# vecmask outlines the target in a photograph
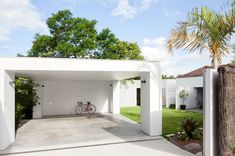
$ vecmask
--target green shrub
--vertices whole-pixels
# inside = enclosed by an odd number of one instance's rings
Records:
[[[182,102],[183,106],[184,105],[186,100],[187,100],[189,94],[188,93],[186,90],[181,90],[179,93],[179,97],[181,98]]]
[[[170,104],[169,107],[171,109],[175,109],[176,107],[176,105],[174,104]]]
[[[37,95],[36,88],[34,88],[38,86],[38,84],[34,83],[34,81],[27,78],[17,77],[15,79],[15,125],[16,129],[18,128],[18,124],[20,123],[22,119],[30,119],[32,118],[33,108],[36,104],[39,104],[38,99],[39,99]]]
[[[200,139],[202,135],[199,129],[200,125],[200,123],[192,118],[188,118],[188,119],[181,120],[179,123],[180,131],[181,132],[180,135],[180,139],[183,140],[198,139]]]

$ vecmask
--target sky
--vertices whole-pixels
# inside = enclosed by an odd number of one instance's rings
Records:
[[[172,28],[174,28],[179,21],[184,21],[188,12],[194,7],[207,6],[218,11],[223,1],[221,0],[139,0],[0,0],[0,57],[15,57],[17,53],[26,54],[32,45],[32,42],[36,33],[44,34],[48,34],[48,29],[45,22],[48,17],[59,10],[70,9],[74,16],[83,17],[89,19],[94,19],[98,21],[97,26],[98,31],[108,27],[119,39],[132,42],[137,42],[142,51],[142,55],[147,59],[156,60],[161,61],[162,69],[163,74],[172,75],[182,74],[211,63],[211,60],[207,52],[201,54],[195,53],[191,53],[181,50],[175,50],[173,55],[169,54],[166,48],[165,44]],[[229,63],[234,55],[230,54],[223,58],[222,63]]]

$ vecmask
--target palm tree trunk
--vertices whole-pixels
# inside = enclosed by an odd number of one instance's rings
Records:
[[[235,147],[235,106],[235,94],[234,92],[235,88],[234,84],[235,78],[235,66],[228,66],[224,67],[220,67],[219,69],[218,84],[218,114],[217,118],[218,122],[218,141],[219,153],[216,155],[223,156],[233,156],[235,155],[234,151]]]
[[[215,70],[218,70],[219,65],[219,61],[218,57],[214,56],[213,55],[212,61],[212,65]]]

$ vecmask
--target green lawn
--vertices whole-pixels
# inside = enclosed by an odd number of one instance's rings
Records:
[[[185,118],[193,118],[198,121],[202,124],[203,117],[202,113],[196,112],[187,111],[168,109],[163,109],[163,135],[171,134],[174,133],[178,132],[178,121],[179,121]],[[121,114],[134,121],[138,123],[140,123],[140,107],[136,106],[132,107],[122,107],[121,110]]]

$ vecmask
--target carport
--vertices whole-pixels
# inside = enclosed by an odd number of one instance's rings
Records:
[[[161,135],[162,129],[162,119],[160,98],[161,92],[161,74],[159,62],[137,61],[105,60],[92,60],[52,58],[1,58],[0,61],[0,136],[0,150],[3,150],[15,141],[15,95],[14,82],[15,76],[26,76],[45,87],[39,87],[37,91],[40,98],[40,105],[37,105],[34,109],[34,118],[39,118],[52,115],[70,115],[74,113],[74,108],[78,99],[84,102],[91,101],[97,108],[97,112],[102,113],[106,113],[119,114],[120,108],[120,81],[128,78],[141,77],[141,130],[145,133],[151,136]]]

